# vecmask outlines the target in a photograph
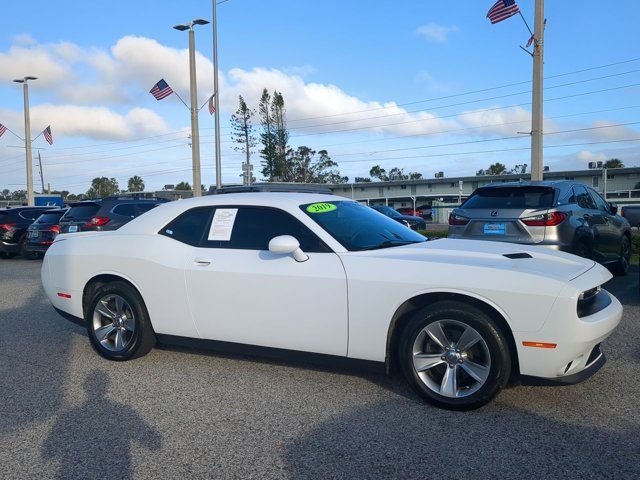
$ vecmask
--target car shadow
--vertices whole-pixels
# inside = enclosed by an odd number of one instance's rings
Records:
[[[612,293],[624,306],[636,306],[640,305],[640,265],[631,265],[626,276],[617,276],[611,279],[604,287]]]
[[[640,475],[639,448],[636,440],[640,434],[637,424],[614,429],[594,428],[550,418],[508,405],[495,405],[471,412],[451,412],[396,399],[377,402],[324,422],[301,437],[293,439],[284,446],[282,457],[288,476],[295,479],[358,478],[376,479],[479,478],[619,478],[636,478]]]
[[[56,478],[65,479],[77,478],[90,479],[99,479],[103,478],[124,479],[133,478],[131,445],[135,442],[151,450],[160,450],[163,439],[156,429],[146,423],[144,419],[130,407],[108,399],[109,377],[104,371],[94,370],[86,377],[84,384],[86,402],[59,415],[48,437],[42,447],[42,454],[45,459],[58,461],[59,467]]]

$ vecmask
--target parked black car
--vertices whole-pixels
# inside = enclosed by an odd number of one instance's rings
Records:
[[[44,254],[58,234],[60,233],[60,226],[59,224],[61,217],[69,210],[65,208],[59,209],[48,210],[41,214],[27,229],[27,239],[25,251],[23,255],[27,258],[35,258],[36,256]]]
[[[160,204],[168,201],[167,199],[155,198],[141,198],[133,196],[118,196],[101,199],[82,201],[71,204],[69,210],[60,220],[61,233],[72,233],[80,231],[92,231],[115,230],[140,215],[150,210]]]
[[[578,182],[567,180],[558,181],[518,182],[494,184],[478,188],[460,207],[453,210],[449,218],[449,238],[457,238],[531,244],[571,253],[594,260],[609,267],[615,274],[624,275],[628,270],[631,254],[631,236],[629,222],[617,214],[617,206],[609,203],[592,188]]]
[[[403,215],[394,209],[388,206],[382,205],[375,205],[370,207],[381,213],[414,230],[426,230],[426,223],[424,219],[419,217],[407,215]]]
[[[0,258],[10,258],[20,253],[25,253],[27,238],[27,229],[44,211],[52,209],[49,207],[37,207],[17,207],[0,210]]]

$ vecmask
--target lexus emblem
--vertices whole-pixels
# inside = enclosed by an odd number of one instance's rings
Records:
[[[490,215],[493,217],[499,216],[498,215],[498,211],[496,210],[492,210],[494,211],[491,211]]]

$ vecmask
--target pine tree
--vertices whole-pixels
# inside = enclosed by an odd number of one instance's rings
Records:
[[[273,181],[275,174],[274,168],[275,166],[275,128],[273,120],[271,116],[271,97],[266,88],[265,88],[260,99],[258,111],[262,131],[260,134],[260,142],[262,147],[259,153],[263,159],[262,164],[262,175],[269,181]]]
[[[286,111],[282,94],[274,90],[271,106],[271,115],[274,125],[275,156],[274,169],[274,176],[284,179],[291,175],[288,173],[289,167],[287,160],[288,143],[289,135],[286,126]]]
[[[254,116],[255,112],[247,106],[241,94],[239,97],[239,106],[237,110],[231,117],[232,133],[232,140],[239,145],[234,146],[234,150],[245,153],[246,159],[246,163],[250,164],[251,151],[256,145],[256,140],[253,131],[252,117]],[[243,175],[245,185],[249,184],[252,173],[250,171]]]

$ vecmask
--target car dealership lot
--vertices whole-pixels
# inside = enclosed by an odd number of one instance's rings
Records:
[[[569,478],[601,477],[636,478],[640,475],[640,414],[638,410],[640,387],[640,318],[637,265],[627,277],[614,278],[607,287],[626,305],[623,321],[603,347],[609,361],[595,377],[581,384],[568,387],[513,387],[502,392],[495,402],[477,411],[463,413],[440,410],[421,401],[400,379],[376,374],[173,349],[155,349],[146,357],[127,363],[106,362],[92,351],[83,329],[62,319],[52,310],[41,289],[39,274],[41,262],[18,259],[0,260],[0,478],[93,477],[130,478],[422,478],[449,476],[462,478],[563,476]]]

